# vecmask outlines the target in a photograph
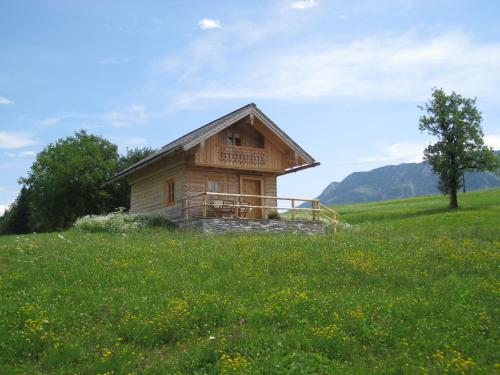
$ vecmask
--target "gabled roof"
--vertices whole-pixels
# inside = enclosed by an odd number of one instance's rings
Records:
[[[141,169],[162,158],[168,157],[174,153],[189,150],[208,138],[228,127],[240,120],[252,114],[259,119],[274,133],[285,143],[301,156],[303,157],[307,165],[317,164],[311,156],[297,144],[256,106],[254,103],[250,103],[197,129],[192,131],[157,150],[150,155],[120,172],[104,183],[106,185],[123,178],[131,173]],[[296,167],[303,169],[304,166]]]

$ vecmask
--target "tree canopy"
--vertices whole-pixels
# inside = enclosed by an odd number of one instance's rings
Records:
[[[0,218],[0,234],[18,234],[30,232],[31,227],[30,224],[30,197],[28,188],[23,187],[20,192],[14,203],[13,202]]]
[[[139,161],[153,152],[151,147],[128,149],[125,155],[119,155],[117,146],[102,137],[90,134],[82,129],[73,135],[50,144],[38,154],[26,177],[19,180],[23,186],[16,200],[0,218],[0,234],[10,234],[52,230],[67,228],[79,217],[90,214],[103,214],[121,207],[128,209],[130,204],[130,188],[125,180],[102,188],[103,183],[117,172]]]
[[[98,136],[89,134],[82,130],[71,136],[57,141],[47,146],[43,151],[39,153],[26,178],[19,179],[30,191],[31,220],[35,230],[48,230],[69,227],[78,217],[89,214],[96,214],[109,211],[113,209],[112,189],[103,189],[99,186],[117,170],[119,163],[119,156],[117,150],[117,146]]]
[[[483,139],[484,135],[481,125],[482,117],[476,106],[476,99],[465,98],[453,91],[449,96],[441,89],[434,88],[432,94],[432,99],[423,106],[418,107],[426,113],[420,117],[419,124],[420,131],[428,133],[438,138],[437,142],[427,147],[424,151],[424,158],[430,165],[439,178],[438,187],[441,192],[450,195],[450,209],[458,208],[457,192],[462,187],[464,171],[472,171],[497,170],[499,165],[498,158],[491,149],[486,146]]]

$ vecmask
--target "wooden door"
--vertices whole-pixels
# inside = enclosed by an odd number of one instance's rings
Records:
[[[241,194],[256,195],[262,195],[261,184],[261,180],[254,178],[241,178]],[[262,209],[258,208],[253,208],[249,210],[246,216],[247,218],[260,219],[262,218]],[[261,206],[262,198],[245,197],[241,197],[241,202],[246,202],[253,206]]]

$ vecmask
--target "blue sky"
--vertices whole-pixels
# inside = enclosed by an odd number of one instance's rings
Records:
[[[313,198],[332,180],[340,180],[351,172],[372,169],[379,166],[421,160],[422,148],[432,140],[418,131],[419,105],[429,98],[433,86],[477,98],[488,145],[500,150],[500,3],[493,1],[393,1],[389,0],[343,1],[304,0],[274,1],[86,1],[40,0],[36,1],[2,1],[0,8],[1,39],[0,44],[0,212],[15,199],[19,190],[17,178],[26,174],[37,153],[47,144],[83,128],[109,139],[123,149],[139,146],[159,147],[195,128],[250,102],[254,102],[270,117],[321,163],[320,167],[278,178],[279,194]]]

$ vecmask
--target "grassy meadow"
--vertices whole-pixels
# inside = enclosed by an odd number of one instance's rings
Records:
[[[492,373],[500,371],[499,341],[500,189],[465,194],[459,197],[460,210],[447,211],[447,197],[438,196],[335,207],[343,224],[336,235],[309,236],[289,234],[273,235],[206,235],[157,229],[145,229],[132,234],[84,233],[73,229],[67,232],[0,237],[0,373],[165,374],[187,373],[233,374],[391,374]]]

